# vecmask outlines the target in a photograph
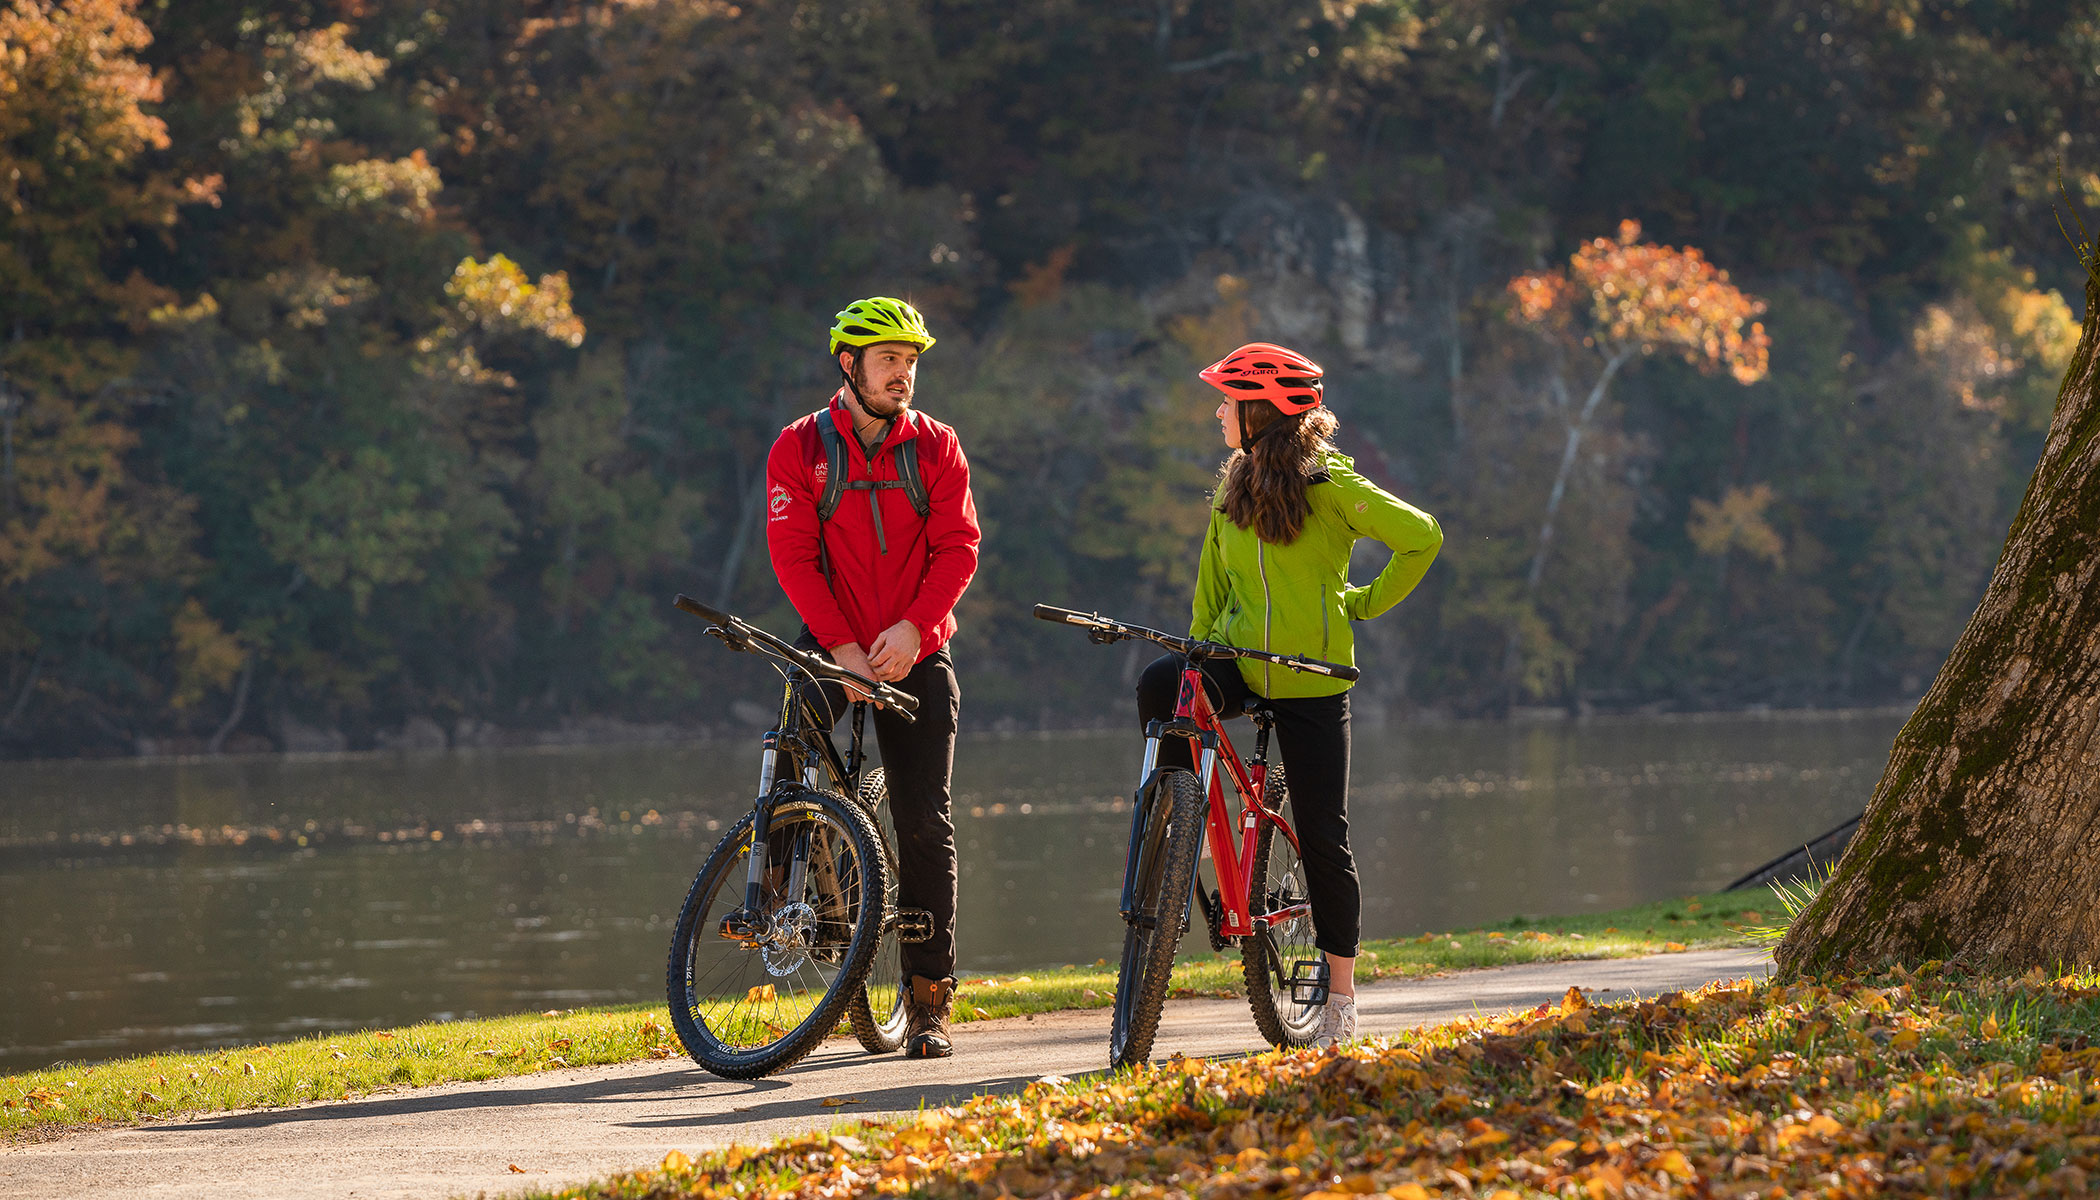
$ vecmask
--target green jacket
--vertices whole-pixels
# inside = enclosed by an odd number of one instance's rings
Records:
[[[1200,563],[1190,637],[1354,666],[1353,621],[1377,617],[1408,595],[1423,577],[1443,542],[1435,518],[1375,486],[1353,471],[1353,459],[1335,452],[1327,455],[1327,481],[1308,487],[1311,511],[1301,535],[1289,545],[1266,544],[1251,530],[1237,527],[1214,503]],[[1348,689],[1348,682],[1250,660],[1239,660],[1242,675],[1252,690],[1270,699],[1333,695]],[[1393,550],[1391,561],[1369,586],[1350,585],[1347,575],[1353,545],[1359,537],[1373,537]]]

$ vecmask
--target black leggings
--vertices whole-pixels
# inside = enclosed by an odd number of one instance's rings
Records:
[[[1361,901],[1359,883],[1348,841],[1346,803],[1350,748],[1349,693],[1324,697],[1271,699],[1264,702],[1275,714],[1274,728],[1288,783],[1288,794],[1304,863],[1318,949],[1338,957],[1356,958],[1360,942]],[[1153,661],[1136,684],[1140,724],[1172,717],[1178,697],[1182,658],[1170,654]],[[1204,664],[1208,695],[1216,711],[1224,718],[1236,717],[1252,694],[1235,663],[1228,661]],[[1188,739],[1172,737],[1163,740],[1158,764],[1193,769]]]
[[[899,907],[927,909],[932,915],[933,935],[929,941],[899,945],[905,975],[939,979],[953,975],[956,961],[955,922],[957,898],[957,869],[950,787],[959,711],[959,691],[947,646],[922,660],[894,686],[919,700],[915,723],[908,723],[884,709],[875,712],[873,724],[885,772],[891,814],[898,841]],[[842,683],[827,681],[810,690],[822,694],[812,711],[828,727],[849,709]],[[806,629],[795,645],[830,658]]]

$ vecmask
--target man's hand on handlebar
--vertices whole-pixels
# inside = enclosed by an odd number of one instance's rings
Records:
[[[829,652],[831,658],[841,668],[881,682],[882,678],[871,664],[868,655],[858,643],[847,643],[833,648]],[[879,709],[887,708],[882,702],[850,680],[840,680],[841,684],[854,699],[871,701]]]

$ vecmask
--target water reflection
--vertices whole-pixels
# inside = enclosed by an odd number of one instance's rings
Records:
[[[749,746],[727,745],[200,762],[0,764],[0,1069],[438,1018],[660,998],[669,922],[700,859],[747,802]],[[1782,849],[1858,811],[1879,773],[1900,717],[1546,726],[1359,729],[1351,809],[1371,937],[1611,906],[1717,887]],[[961,880],[959,947],[965,970],[993,970],[1096,960],[1119,944],[1115,911],[1137,745],[1125,734],[967,740],[958,755],[956,787]]]

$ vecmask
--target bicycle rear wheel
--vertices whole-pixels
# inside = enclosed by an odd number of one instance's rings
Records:
[[[895,926],[899,887],[895,851],[896,840],[884,769],[878,767],[864,775],[857,797],[878,831],[886,869],[885,922],[865,983],[849,998],[846,1013],[858,1041],[869,1053],[889,1053],[901,1048],[907,1019],[899,942]]]
[[[1313,924],[1309,910],[1242,940],[1243,978],[1257,1029],[1273,1046],[1293,1048],[1308,1046],[1318,1031],[1322,1007],[1295,1003],[1288,981],[1295,961],[1323,959],[1314,942]],[[1274,822],[1264,820],[1260,825],[1251,864],[1250,917],[1308,904],[1305,870],[1296,846]],[[1270,766],[1265,787],[1265,802],[1289,820],[1288,795],[1281,765]]]
[[[1140,800],[1147,810],[1130,851],[1136,858],[1136,885],[1126,931],[1111,1024],[1111,1067],[1126,1067],[1149,1059],[1176,954],[1185,930],[1196,862],[1201,848],[1206,801],[1193,774],[1172,769],[1156,775],[1153,787]]]
[[[667,997],[673,1028],[698,1065],[726,1078],[749,1079],[777,1072],[800,1060],[839,1025],[849,998],[860,988],[881,932],[886,874],[878,835],[862,809],[832,792],[797,789],[772,800],[758,902],[746,906],[749,856],[754,851],[753,816],[744,816],[715,848],[695,879],[676,923],[667,965]]]

